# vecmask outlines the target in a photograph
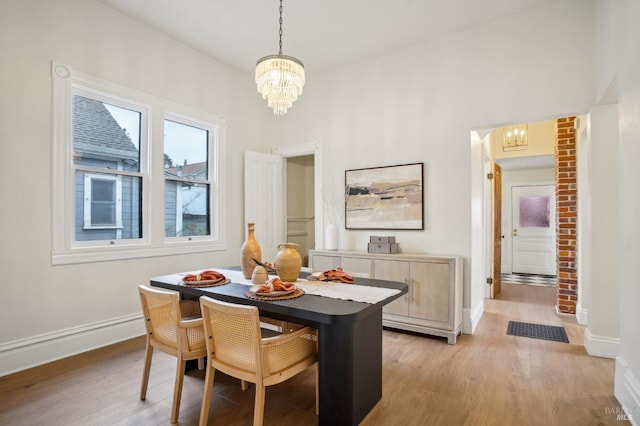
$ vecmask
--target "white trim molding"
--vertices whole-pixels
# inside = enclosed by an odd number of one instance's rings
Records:
[[[611,337],[593,335],[590,330],[587,328],[584,335],[584,346],[588,354],[592,356],[614,359],[620,354],[620,339]]]
[[[484,312],[484,301],[480,301],[472,310],[467,308],[463,309],[463,315],[462,334],[473,334]]]
[[[145,334],[144,326],[141,313],[137,313],[81,326],[53,332],[1,344],[0,353],[0,377],[71,356],[109,345]]]
[[[588,309],[583,305],[581,300],[579,299],[576,306],[576,318],[578,323],[582,325],[588,325]]]
[[[614,390],[614,395],[622,407],[624,414],[622,420],[627,420],[634,426],[640,425],[640,378],[634,375],[630,369],[628,363],[621,357],[616,358]]]

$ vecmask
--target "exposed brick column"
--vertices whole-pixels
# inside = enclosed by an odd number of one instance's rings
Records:
[[[576,243],[577,231],[576,227],[577,209],[576,147],[576,140],[574,127],[575,117],[556,119],[555,169],[556,185],[556,239],[557,273],[557,310],[562,313],[575,314],[576,310],[578,281],[576,259]]]

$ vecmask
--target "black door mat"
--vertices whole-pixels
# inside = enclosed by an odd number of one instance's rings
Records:
[[[569,340],[564,327],[552,326],[521,322],[509,321],[507,335],[521,336],[558,342],[569,343]]]

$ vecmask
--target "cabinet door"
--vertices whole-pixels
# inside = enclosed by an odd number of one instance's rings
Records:
[[[410,262],[406,261],[386,260],[375,260],[375,274],[374,278],[377,279],[401,282],[409,283]],[[408,302],[408,294],[406,294],[402,297],[397,299],[383,307],[383,312],[386,313],[407,316],[409,311]]]
[[[409,316],[445,324],[449,324],[451,317],[451,303],[450,288],[449,284],[450,280],[451,266],[447,263],[417,262],[411,262],[411,280],[409,292]]]
[[[360,275],[366,275],[366,277],[371,277],[372,271],[372,259],[353,257],[341,257],[341,266],[344,271],[348,273],[353,274],[354,277]]]
[[[320,272],[337,268],[340,264],[340,256],[331,256],[325,255],[313,254],[311,255],[310,264],[313,272]]]

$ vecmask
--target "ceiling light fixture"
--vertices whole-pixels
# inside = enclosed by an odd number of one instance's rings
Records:
[[[522,124],[520,125],[516,125],[503,128],[503,151],[520,150],[525,150],[528,146],[528,124]]]
[[[274,114],[279,115],[285,115],[287,111],[302,93],[303,87],[305,83],[305,73],[303,63],[299,60],[290,56],[282,55],[282,13],[283,11],[282,0],[280,0],[280,5],[279,12],[280,16],[279,23],[279,53],[276,55],[271,55],[263,57],[257,61],[255,76],[258,91],[267,102],[269,107],[273,109]]]

